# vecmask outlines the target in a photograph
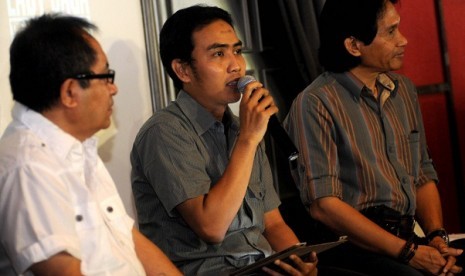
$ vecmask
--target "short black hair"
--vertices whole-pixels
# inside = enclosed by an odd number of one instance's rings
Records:
[[[96,59],[96,51],[89,45],[90,30],[97,30],[96,26],[85,19],[56,13],[51,13],[30,19],[16,35],[10,47],[10,73],[9,78],[14,100],[36,111],[41,112],[50,108],[60,99],[60,88],[64,80],[74,75],[89,72]],[[84,89],[89,83],[85,81],[79,82]]]
[[[171,63],[174,59],[178,59],[191,65],[192,59],[192,52],[194,48],[192,37],[194,32],[211,23],[218,20],[223,20],[233,27],[233,21],[230,14],[226,11],[218,7],[203,5],[194,5],[177,11],[170,17],[166,21],[161,29],[159,41],[160,41],[160,53],[162,62],[165,69],[173,80],[174,84],[177,89],[182,89],[183,83],[177,76],[171,67]]]
[[[384,14],[386,7],[388,1],[394,4],[399,0],[326,0],[318,21],[319,25],[320,45],[318,54],[320,63],[326,71],[339,72],[347,71],[357,66],[361,63],[361,59],[350,54],[346,49],[344,45],[345,38],[353,37],[361,41],[366,45],[370,45],[377,33],[377,26],[378,20]]]

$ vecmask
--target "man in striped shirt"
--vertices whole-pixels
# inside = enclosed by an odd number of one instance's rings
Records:
[[[295,99],[284,125],[300,150],[298,165],[293,174],[298,185],[303,202],[307,206],[312,217],[338,235],[347,235],[351,243],[319,255],[320,263],[344,267],[370,275],[421,275],[425,272],[437,275],[453,275],[461,272],[461,268],[455,264],[456,258],[462,251],[448,246],[447,234],[443,228],[441,205],[437,186],[437,176],[427,149],[420,109],[414,84],[406,77],[390,72],[401,68],[407,40],[399,31],[400,17],[394,5],[397,0],[327,0],[320,18],[320,61],[326,72],[321,75]],[[413,233],[414,216],[428,235],[426,241],[422,243]]]

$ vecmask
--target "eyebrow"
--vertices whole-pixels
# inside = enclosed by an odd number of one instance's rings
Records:
[[[211,45],[206,49],[209,50],[220,48],[225,48],[229,47],[229,44],[215,43]],[[242,41],[239,40],[239,41],[233,44],[233,47],[241,46],[243,45]]]

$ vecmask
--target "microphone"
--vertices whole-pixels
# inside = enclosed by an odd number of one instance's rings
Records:
[[[287,157],[289,161],[293,161],[297,159],[299,154],[297,149],[285,130],[284,130],[275,114],[270,117],[268,125],[268,129],[276,144],[281,150],[283,154]],[[240,78],[237,84],[238,91],[242,94],[244,91],[246,85],[257,80],[254,77],[249,75],[244,75],[246,76]]]

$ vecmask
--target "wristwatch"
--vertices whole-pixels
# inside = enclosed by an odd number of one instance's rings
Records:
[[[426,237],[426,238],[429,244],[433,238],[437,236],[441,237],[448,246],[449,244],[449,237],[447,231],[443,228],[441,228],[430,232]]]

